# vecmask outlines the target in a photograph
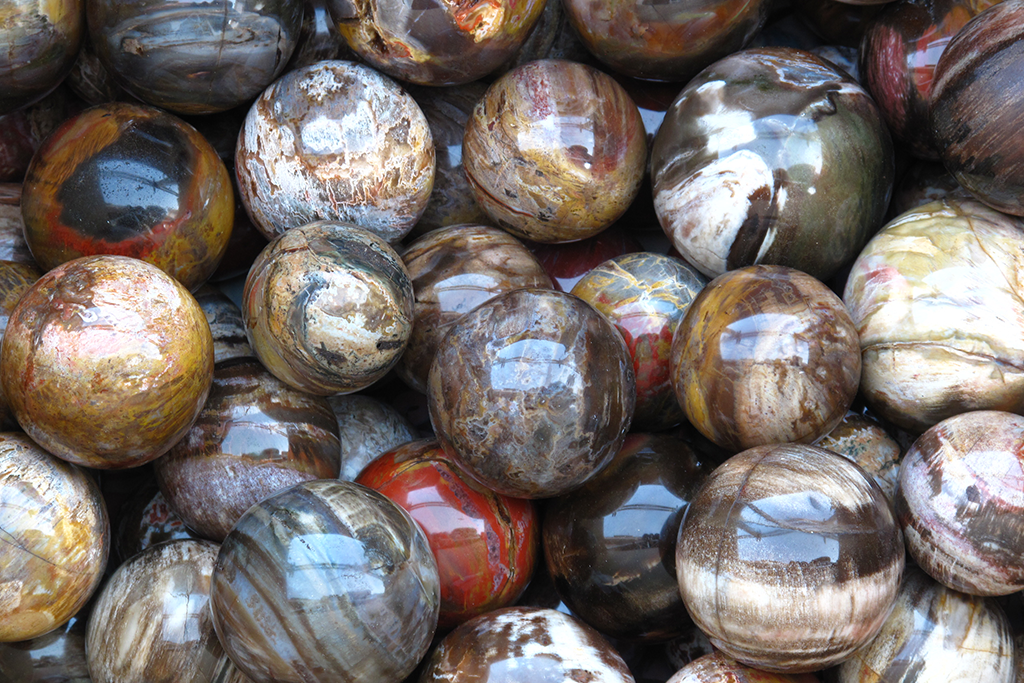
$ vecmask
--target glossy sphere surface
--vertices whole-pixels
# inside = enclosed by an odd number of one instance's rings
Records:
[[[640,252],[611,259],[591,270],[574,286],[571,293],[586,301],[612,321],[626,342],[632,358],[636,377],[637,397],[633,424],[635,428],[657,430],[673,426],[682,420],[682,412],[676,399],[670,375],[670,355],[673,337],[690,304],[707,283],[706,279],[691,266],[675,258],[649,252]]]
[[[213,374],[213,346],[209,325],[194,298],[180,283],[148,263],[121,256],[94,256],[73,260],[46,273],[24,296],[10,317],[0,357],[0,383],[18,423],[33,440],[55,455],[75,463],[102,469],[132,467],[153,460],[171,448],[187,431],[206,400]]]
[[[154,462],[154,469],[164,498],[186,524],[204,538],[220,542],[248,508],[272,494],[299,482],[337,477],[340,466],[340,447],[337,421],[327,399],[293,389],[274,377],[254,357],[217,363],[209,396],[191,429],[168,453]]]
[[[992,409],[1013,412],[1024,412],[1024,291],[1016,274],[1024,268],[1024,234],[1021,222],[992,210],[975,201],[948,199],[920,207],[895,219],[871,240],[853,265],[844,292],[844,300],[859,334],[864,362],[860,392],[876,414],[917,434],[946,418],[970,410]]]
[[[73,65],[85,30],[84,3],[80,0],[6,0],[2,9],[3,21],[0,25],[0,43],[6,47],[0,54],[0,115],[7,114],[42,98],[62,81]]]
[[[924,682],[929,681],[1008,683],[1015,681],[1013,635],[1005,614],[994,602],[956,592],[936,582],[918,569],[910,566],[892,612],[875,639],[838,667],[835,674],[835,683],[874,683],[878,681]]]
[[[532,577],[539,550],[540,520],[532,501],[500,495],[484,487],[464,474],[435,440],[420,440],[399,447],[383,454],[365,467],[355,481],[380,492],[405,509],[424,531],[438,565],[440,584],[439,629],[448,630],[484,612],[509,605],[520,596]]]
[[[1024,514],[1024,417],[997,411],[974,411],[948,418],[925,432],[908,451],[900,470],[896,509],[907,543],[908,550],[918,565],[938,581],[958,591],[985,596],[1009,594],[1024,589],[1024,533],[1018,521]]]
[[[589,66],[558,60],[538,60],[514,69],[493,84],[475,108],[466,128],[463,150],[464,165],[478,202],[497,225],[517,236],[540,242],[568,242],[589,237],[607,228],[629,207],[639,190],[645,168],[647,150],[643,124],[636,106],[622,87],[609,76]]]
[[[351,221],[381,235],[387,241],[396,241],[409,232],[424,210],[432,190],[436,157],[428,123],[415,101],[394,82],[366,66],[342,61],[326,61],[291,71],[267,88],[251,107],[238,140],[235,165],[241,197],[256,227],[270,240],[289,229],[317,220]]]
[[[569,243],[547,243],[527,242],[528,247],[538,259],[551,279],[553,288],[559,291],[571,292],[576,283],[590,271],[607,260],[621,255],[643,251],[642,245],[625,230],[617,226],[612,227],[592,237]]]
[[[297,43],[304,4],[282,0],[218,0],[202,2],[194,0],[90,0],[87,4],[90,35],[96,54],[118,83],[133,96],[158,107],[185,114],[204,114],[222,111],[251,101],[282,72]]]
[[[244,324],[240,308],[221,290],[209,285],[202,285],[194,294],[210,326],[213,341],[215,362],[254,355],[247,341]]]
[[[135,556],[122,565],[104,586],[89,617],[86,641],[89,671],[93,683],[175,683],[179,681],[228,680],[226,674],[234,668],[218,642],[212,623],[209,602],[212,575],[219,547],[208,541],[182,540],[155,546]]]
[[[389,404],[365,395],[355,394],[342,396],[330,396],[328,400],[338,422],[341,451],[341,471],[338,478],[348,481],[354,480],[364,466],[383,453],[420,437],[405,417]]]
[[[39,278],[42,274],[34,264],[0,260],[0,340],[6,329],[10,315],[22,297]],[[18,427],[2,389],[0,389],[0,430],[14,430]]]
[[[618,2],[611,0],[568,0],[564,5],[566,16],[584,44],[598,59],[616,71],[635,78],[685,82],[711,63],[745,47],[760,30],[768,16],[770,3],[763,0],[676,0],[655,5],[636,1]]]
[[[728,270],[758,263],[787,265],[825,280],[858,252],[883,219],[894,176],[891,142],[880,113],[866,91],[829,63],[807,52],[785,48],[764,48],[739,52],[711,65],[685,87],[669,111],[653,144],[651,164],[655,209],[664,231],[685,259],[712,278]]]
[[[21,198],[26,240],[36,260],[45,271],[78,257],[96,254],[118,254],[149,261],[182,282],[188,290],[195,289],[213,274],[227,247],[233,223],[234,199],[229,175],[215,151],[197,131],[179,119],[154,108],[121,103],[112,103],[91,108],[64,123],[39,149],[27,173]]]
[[[434,650],[419,678],[420,683],[456,683],[466,681],[477,683],[498,683],[511,680],[530,681],[540,683],[582,679],[591,683],[634,683],[626,665],[611,645],[594,630],[569,615],[550,609],[530,607],[510,607],[489,612],[466,623],[448,635]]]
[[[939,159],[929,123],[929,104],[936,65],[949,42],[970,19],[994,4],[995,0],[899,0],[888,5],[866,29],[860,60],[863,81],[881,110],[894,137],[905,144],[915,156],[927,159]]]
[[[0,643],[0,680],[22,683],[91,683],[86,661],[85,644],[85,608],[74,616],[62,627],[39,637],[15,643]]]
[[[183,521],[171,508],[155,483],[145,486],[121,506],[116,519],[116,528],[114,532],[114,547],[117,555],[121,562],[156,544],[176,540],[195,539],[199,537],[186,527]]]
[[[861,469],[842,457],[814,446],[788,445],[761,446],[742,452],[715,469],[690,506],[677,541],[676,567],[681,594],[693,619],[716,647],[745,664],[771,671],[808,672],[836,664],[867,643],[878,633],[896,598],[904,566],[904,546],[899,527],[884,494]]]
[[[810,674],[787,674],[766,672],[749,667],[719,652],[699,657],[684,667],[669,679],[668,683],[733,683],[818,683],[818,678]]]
[[[401,254],[412,281],[415,299],[414,308],[415,319],[409,344],[397,367],[399,376],[414,389],[425,393],[430,366],[440,341],[464,314],[500,294],[520,288],[552,288],[551,281],[538,261],[521,242],[502,230],[481,225],[463,225],[444,228],[430,232],[409,245]]]
[[[79,468],[51,456],[22,434],[4,433],[0,435],[0,524],[5,542],[0,547],[0,585],[3,589],[0,605],[0,642],[23,641],[43,635],[64,624],[83,606],[98,586],[109,555],[110,537],[109,523],[102,496],[95,482]]]
[[[271,242],[254,263],[244,284],[242,313],[250,344],[267,369],[288,385],[305,392],[324,395],[360,390],[383,377],[399,360],[410,338],[413,321],[413,289],[405,267],[397,253],[378,235],[353,225],[324,221],[293,229]]]
[[[398,79],[424,85],[438,86],[468,83],[488,74],[509,60],[523,44],[540,16],[546,3],[542,0],[478,0],[474,2],[453,3],[437,0],[415,3],[392,0],[331,0],[330,6],[339,31],[352,49],[370,65]]]
[[[211,598],[215,626],[221,642],[235,664],[255,682],[334,680],[399,681],[409,674],[427,651],[437,623],[439,589],[437,567],[424,535],[406,512],[380,494],[350,482],[317,481],[300,484],[262,501],[243,515],[222,546],[215,570]]]
[[[877,421],[853,412],[848,412],[839,424],[827,434],[813,444],[844,456],[861,466],[875,481],[891,502],[893,498],[900,470],[901,450],[899,443],[893,439]]]
[[[820,282],[802,272],[778,266],[751,266],[726,273],[708,284],[691,305],[679,327],[672,346],[672,379],[679,402],[690,423],[718,445],[735,451],[767,443],[811,442],[835,428],[856,396],[860,372],[857,334],[841,300]]]
[[[680,596],[675,571],[676,534],[688,506],[713,466],[702,461],[697,454],[673,436],[632,433],[609,465],[578,489],[546,502],[543,535],[545,561],[559,594],[574,614],[607,636],[629,639],[665,640],[682,634],[691,624]]]
[[[442,445],[470,474],[492,489],[507,495],[529,498],[553,497],[580,485],[613,458],[630,426],[635,402],[635,379],[626,345],[611,323],[581,299],[553,290],[525,289],[511,292],[483,304],[465,316],[441,342],[430,371],[428,398],[431,421]]]
[[[1018,39],[1024,27],[1024,0],[1004,0],[978,15],[951,40],[936,67],[931,99],[931,123],[942,161],[961,185],[979,200],[1000,211],[1015,215],[1024,215],[1024,154],[1016,143],[1017,135],[1024,122],[1024,94],[1018,86],[1019,75],[1024,68],[1024,43]]]

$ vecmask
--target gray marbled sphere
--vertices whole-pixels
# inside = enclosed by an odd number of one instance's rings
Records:
[[[216,632],[233,662],[256,683],[331,681],[397,682],[408,676],[426,653],[438,622],[439,586],[437,566],[424,534],[405,511],[380,494],[353,482],[320,480],[296,485],[251,507],[225,539],[215,568],[211,598]]]
[[[341,466],[340,479],[350,481],[356,478],[365,465],[386,451],[421,437],[405,417],[390,405],[374,398],[360,394],[329,396],[328,401],[337,419],[340,434]]]

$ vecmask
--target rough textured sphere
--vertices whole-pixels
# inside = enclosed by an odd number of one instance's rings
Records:
[[[538,60],[514,69],[497,80],[478,103],[466,127],[463,149],[464,166],[478,202],[497,225],[517,236],[540,242],[574,241],[595,235],[611,225],[629,206],[638,194],[644,173],[647,152],[644,128],[638,109],[623,88],[609,76],[589,66],[561,60]]]
[[[414,441],[382,454],[364,468],[355,481],[378,491],[405,509],[425,533],[438,565],[440,584],[440,607],[438,629],[446,631],[480,614],[509,605],[519,598],[532,577],[539,553],[540,519],[533,501],[504,496],[482,486],[462,472],[434,439]]]
[[[602,633],[615,638],[663,641],[680,635],[692,625],[682,601],[674,568],[677,531],[691,500],[713,467],[682,442],[668,435],[630,434],[610,464],[577,490],[550,500],[545,505],[543,535],[545,561],[558,593],[572,613]]]
[[[633,361],[636,378],[637,398],[633,424],[635,428],[655,430],[664,429],[679,423],[683,416],[672,385],[670,369],[671,348],[674,335],[690,304],[708,281],[693,267],[678,259],[650,252],[639,252],[610,259],[587,273],[572,289],[571,293],[583,299],[611,320],[625,340]]]
[[[122,256],[92,256],[74,260],[50,270],[26,293],[10,317],[0,353],[0,384],[18,422],[31,438],[59,458],[100,469],[134,467],[159,457],[173,446],[190,427],[206,400],[213,376],[213,344],[209,326],[196,300],[180,283],[149,263]]]
[[[90,37],[97,56],[119,85],[133,96],[158,107],[185,114],[207,114],[226,110],[251,101],[283,71],[296,45],[303,14],[303,3],[280,0],[215,0],[207,2],[147,0],[88,0],[87,5]]]
[[[578,297],[552,290],[520,289],[495,298],[465,315],[440,344],[429,375],[428,400],[431,421],[442,446],[474,477],[496,491],[515,497],[540,498],[555,496],[575,488],[604,466],[618,451],[631,422],[635,401],[635,379],[625,342],[608,320]]]
[[[251,506],[270,495],[300,482],[338,477],[340,465],[340,447],[337,421],[327,399],[293,389],[274,377],[254,358],[241,358],[216,364],[209,397],[192,427],[172,449],[153,464],[157,480],[167,502],[189,527],[205,538],[221,542],[244,512]]]
[[[181,540],[154,546],[126,561],[104,585],[89,617],[86,638],[87,660],[92,683],[177,683],[183,681],[219,681],[242,683],[242,679],[218,642],[213,626],[209,604],[212,575],[220,546],[207,541]]]
[[[861,367],[857,333],[841,300],[824,285],[805,273],[780,266],[751,266],[726,273],[709,283],[693,302],[679,326],[672,347],[672,381],[679,401],[690,423],[718,445],[736,450],[772,443],[811,442],[829,432],[841,421],[856,396]]]
[[[909,450],[900,469],[895,508],[906,539],[908,551],[918,565],[938,581],[960,592],[981,596],[1004,595],[1024,589],[1024,502],[1024,417],[999,411],[974,411],[948,418],[925,432]]]
[[[234,197],[229,174],[213,147],[191,125],[158,109],[123,103],[111,103],[90,108],[64,123],[38,150],[27,172],[22,197],[25,238],[35,259],[45,271],[77,257],[98,254],[120,254],[153,263],[193,291],[214,273],[227,248],[233,225]]]
[[[880,630],[897,596],[905,562],[903,539],[890,505],[877,485],[858,467],[841,456],[819,448],[787,444],[753,448],[736,455],[714,471],[691,504],[677,540],[676,566],[681,594],[692,617],[716,647],[745,664],[770,671],[809,672],[839,663],[872,639]]]
[[[94,480],[77,467],[53,457],[22,434],[2,433],[0,437],[0,524],[4,541],[0,546],[0,642],[24,641],[48,633],[68,621],[87,601],[99,585],[109,555],[110,529],[103,498]]]
[[[5,47],[0,53],[0,115],[7,114],[41,99],[58,85],[66,76],[74,63],[83,37],[86,31],[83,0],[6,0],[0,10],[0,43]]]
[[[437,624],[439,588],[437,566],[421,530],[405,511],[377,492],[351,482],[317,481],[297,485],[262,501],[244,515],[222,545],[214,573],[211,601],[217,636],[236,665],[256,683],[323,681],[399,681],[408,676],[426,653]]]
[[[653,144],[651,166],[655,209],[662,227],[680,254],[710,278],[739,267],[760,263],[792,266],[824,280],[855,255],[881,223],[890,197],[894,174],[893,147],[879,110],[865,90],[838,68],[808,52],[786,48],[762,48],[738,52],[708,67],[684,88],[663,121]]]
[[[457,225],[433,231],[411,243],[403,252],[402,257],[412,281],[415,299],[414,308],[415,319],[409,344],[397,367],[398,375],[413,388],[425,394],[430,367],[440,341],[464,314],[498,295],[520,288],[552,288],[551,280],[537,260],[521,242],[504,231],[482,225]]]
[[[1020,75],[1024,69],[1024,42],[1019,39],[1024,27],[1024,0],[1003,0],[975,17],[951,40],[936,67],[931,97],[931,127],[943,162],[960,184],[979,200],[1004,213],[1024,216],[1024,155],[1016,138],[1024,122],[1024,91],[1019,87]]]
[[[238,140],[235,166],[242,200],[256,227],[269,239],[298,226],[321,219],[352,222],[380,234],[387,241],[396,241],[409,232],[424,210],[431,194],[435,169],[435,151],[428,123],[414,100],[394,82],[369,67],[342,61],[325,61],[289,72],[265,90],[249,111]]]
[[[771,3],[762,0],[677,0],[655,4],[632,0],[625,2],[613,0],[569,0],[563,3],[567,18],[588,50],[615,71],[635,78],[685,82],[711,63],[745,47],[761,29],[768,17]]]
[[[464,84],[482,78],[512,58],[530,34],[547,3],[543,0],[479,0],[458,3],[436,0],[415,3],[395,0],[328,0],[339,31],[353,51],[372,66],[393,77],[417,84],[436,86]]]
[[[510,607],[492,611],[467,622],[451,633],[434,649],[419,678],[419,683],[504,683],[508,681],[530,681],[536,683],[581,680],[591,683],[633,683],[634,679],[619,654],[601,635],[572,616],[550,609],[531,607]]]
[[[366,387],[384,376],[398,362],[410,338],[413,322],[413,292],[408,273],[399,255],[380,236],[354,225],[324,221],[292,229],[270,243],[258,257],[245,280],[242,313],[250,345],[268,370],[284,382],[301,391],[322,395],[352,392]]]
[[[698,658],[685,666],[669,679],[669,683],[818,683],[818,678],[809,673],[797,674],[770,673],[749,667],[720,652],[716,652]]]
[[[855,653],[835,670],[834,683],[876,683],[880,681],[896,681],[902,683],[945,681],[952,683],[1009,683],[1022,680],[1014,675],[1014,642],[1010,623],[1000,607],[993,601],[956,592],[936,582],[920,570],[910,565],[893,609],[876,639]]]
[[[894,219],[870,241],[853,265],[842,297],[859,334],[863,363],[860,392],[876,414],[917,434],[946,418],[966,411],[990,409],[1024,413],[1024,281],[1017,274],[1024,270],[1024,224],[974,201],[950,199],[925,205]]]

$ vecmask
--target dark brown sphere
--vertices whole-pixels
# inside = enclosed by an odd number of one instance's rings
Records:
[[[70,70],[78,53],[79,46],[86,31],[84,4],[83,0],[7,0],[0,11],[0,42],[4,47],[0,54],[0,115],[7,114],[40,99],[60,84]]]
[[[217,364],[209,397],[191,429],[173,448],[153,465],[160,488],[169,505],[187,525],[202,537],[221,542],[244,512],[257,502],[278,491],[303,481],[337,478],[340,467],[340,449],[337,420],[327,399],[295,390],[274,377],[254,358],[239,358]]]
[[[618,451],[631,422],[635,401],[635,378],[627,348],[621,336],[607,319],[579,298],[554,290],[522,289],[503,294],[468,313],[440,343],[429,375],[428,398],[431,421],[443,447],[474,477],[496,491],[516,497],[539,498],[555,496],[577,487],[606,464]]]
[[[213,374],[213,345],[209,324],[194,297],[176,280],[149,263],[122,256],[91,256],[74,260],[50,270],[25,294],[10,317],[0,353],[0,382],[18,423],[36,442],[60,458],[99,469],[133,467],[155,459],[171,448],[188,430],[206,400]]]
[[[689,507],[677,541],[676,566],[681,594],[692,617],[716,647],[745,664],[770,671],[809,672],[839,663],[872,639],[881,628],[897,596],[905,562],[903,539],[889,502],[873,480],[847,459],[817,447],[786,444],[753,448],[734,456],[713,472]]]
[[[805,273],[780,266],[753,266],[728,272],[709,283],[693,301],[678,329],[672,344],[672,379],[678,399],[690,423],[716,444],[736,451],[764,444],[794,442],[810,443],[838,425],[856,396],[860,374],[859,337],[841,300],[823,284]]]

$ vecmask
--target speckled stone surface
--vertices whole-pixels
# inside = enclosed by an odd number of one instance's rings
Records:
[[[323,395],[352,392],[366,387],[383,377],[400,359],[413,329],[413,290],[406,268],[397,253],[380,236],[351,224],[323,221],[292,229],[270,243],[253,264],[244,286],[242,312],[249,343],[261,361],[280,380],[301,391]]]
[[[409,232],[424,210],[432,190],[435,167],[435,150],[427,120],[413,98],[387,77],[363,65],[342,61],[325,61],[287,73],[263,92],[249,111],[236,150],[236,169],[241,197],[254,224],[269,240],[285,231],[318,220],[351,221],[382,236],[387,241],[396,241]]]
[[[848,412],[839,424],[824,436],[815,441],[813,445],[830,450],[847,458],[856,463],[869,473],[892,502],[899,474],[902,451],[899,444],[877,421],[853,412]]]
[[[341,451],[341,466],[340,479],[350,481],[355,479],[366,464],[384,452],[418,438],[419,435],[406,418],[390,405],[371,397],[357,394],[344,396],[330,396],[328,400],[338,421]]]
[[[1019,274],[1024,267],[1024,224],[972,200],[951,199],[924,205],[893,220],[870,241],[853,265],[842,297],[859,334],[863,364],[860,393],[876,414],[916,434],[946,418],[966,411],[988,409],[1024,412],[1024,291]]]
[[[691,616],[716,647],[747,665],[771,671],[795,673],[814,671],[839,663],[876,636],[896,600],[905,560],[903,538],[889,502],[867,473],[843,457],[817,447],[787,444],[757,447],[738,454],[714,470],[688,509],[677,540],[676,565],[680,591]]]
[[[428,403],[431,420],[440,443],[471,475],[495,490],[514,497],[543,498],[561,494],[580,485],[615,456],[630,425],[635,403],[635,379],[630,358],[623,339],[608,320],[581,299],[554,290],[519,289],[493,299],[467,314],[440,344],[428,377]]]
[[[0,437],[0,630],[0,642],[24,641],[48,633],[68,621],[86,602],[99,585],[109,555],[110,528],[104,501],[94,480],[78,467],[60,460],[47,453],[22,434],[2,433]]]

